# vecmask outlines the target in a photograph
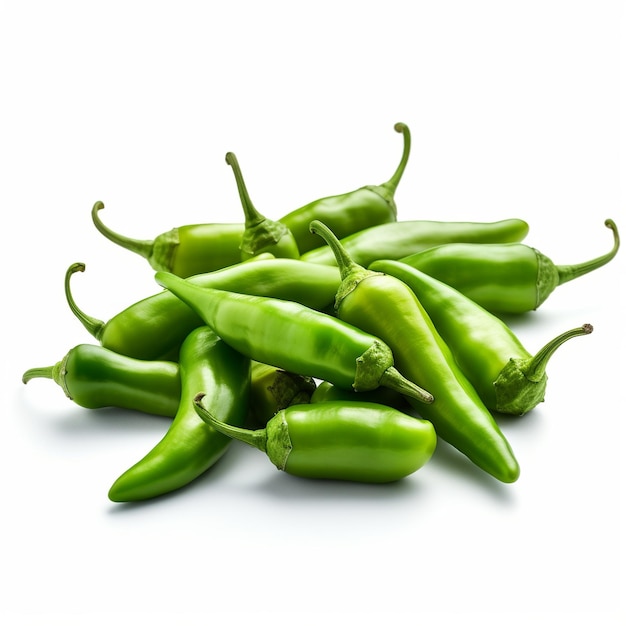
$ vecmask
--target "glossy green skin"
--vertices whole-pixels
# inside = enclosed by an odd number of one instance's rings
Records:
[[[488,223],[424,221],[420,220],[395,222],[372,227],[340,239],[341,243],[354,262],[365,267],[379,259],[392,259],[396,260],[427,249],[450,242],[500,243],[521,241],[528,234],[528,224],[517,218]],[[302,260],[318,264],[335,265],[336,261],[333,253],[328,246],[321,246],[301,255]]]
[[[155,238],[155,262],[150,265],[156,270],[170,271],[175,274],[182,277],[188,277],[221,269],[239,262],[241,258],[240,245],[245,227],[241,224],[226,224],[200,224],[183,226],[173,230],[176,234],[177,244],[171,245],[170,240],[171,234],[164,234],[166,246],[162,247],[160,237]]]
[[[484,308],[492,312],[516,314],[535,310],[543,301],[541,296],[539,271],[541,258],[535,249],[521,243],[495,244],[450,243],[422,251],[400,259],[404,263],[429,275],[451,286]],[[558,283],[558,271],[554,268],[550,268],[547,263],[541,263],[545,270],[543,281],[552,290]]]
[[[62,361],[49,368],[37,368],[24,373],[24,382],[37,377],[51,378],[64,389],[66,395],[78,405],[91,409],[114,407],[141,411],[158,415],[171,416],[176,412],[181,391],[178,367],[177,363],[164,361],[145,361],[118,354],[113,351],[98,345],[80,344],[70,350]]]
[[[119,353],[147,360],[162,359],[177,359],[180,346],[190,331],[204,323],[196,312],[172,293],[166,290],[131,305],[105,323],[90,319],[87,323],[88,329],[102,345]],[[195,285],[260,296],[267,296],[298,302],[309,308],[323,310],[332,305],[340,280],[338,268],[316,266],[292,259],[270,259],[266,260],[242,263],[210,273],[195,276],[187,280]]]
[[[457,363],[488,408],[495,411],[503,411],[498,396],[498,387],[494,384],[511,359],[529,359],[533,356],[527,351],[516,336],[504,322],[450,286],[402,262],[381,260],[371,264],[370,269],[388,274],[402,281],[409,286],[416,295],[442,338],[449,347]],[[545,374],[540,380],[528,383],[542,400],[545,391],[546,379]]]
[[[194,409],[193,398],[199,392],[204,392],[206,406],[224,422],[239,426],[243,424],[247,416],[250,385],[250,361],[232,349],[211,330],[203,326],[192,331],[181,347],[180,358],[180,377],[182,388],[178,409],[170,427],[164,436],[147,455],[121,475],[109,489],[109,498],[116,502],[143,500],[159,496],[185,486],[208,470],[225,452],[231,441],[228,437],[216,431],[201,420]]]
[[[279,221],[289,228],[296,239],[301,255],[319,246],[319,238],[309,231],[309,225],[312,220],[320,220],[329,226],[340,238],[348,236],[370,227],[396,221],[397,209],[392,197],[378,191],[376,187],[363,187],[354,191],[340,195],[326,197],[308,204],[287,214]]]
[[[427,421],[410,417],[390,407],[366,402],[343,402],[339,401],[289,407],[275,416],[267,426],[267,450],[271,460],[280,469],[292,475],[308,478],[341,480],[374,483],[385,483],[399,480],[417,471],[431,458],[436,446],[436,434],[431,424]],[[291,446],[286,457],[283,445],[286,435]]]
[[[342,319],[379,337],[391,347],[398,370],[410,380],[430,391],[435,398],[432,404],[415,403],[412,399],[408,399],[420,416],[433,424],[438,435],[468,457],[473,463],[502,482],[512,483],[519,477],[519,466],[507,440],[473,387],[456,362],[452,353],[437,331],[432,321],[415,295],[408,286],[394,277],[382,274],[375,274],[362,279],[355,288],[340,301],[336,314]]]

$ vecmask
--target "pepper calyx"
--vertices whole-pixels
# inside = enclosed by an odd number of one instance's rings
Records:
[[[266,441],[266,452],[268,457],[279,470],[284,471],[287,465],[287,462],[293,448],[288,426],[285,416],[284,410],[281,410],[269,421],[266,427],[267,438]]]
[[[544,400],[547,383],[547,374],[543,374],[535,380],[528,379],[526,372],[528,359],[511,358],[501,371],[494,383],[496,403],[495,410],[502,413],[514,415],[523,415],[532,409]]]
[[[293,404],[299,404],[308,402],[317,385],[312,377],[293,374],[284,370],[277,370],[272,383],[267,388],[272,395],[279,411]]]
[[[362,281],[373,276],[379,276],[384,274],[363,268],[358,269],[353,269],[347,277],[342,280],[335,295],[334,306],[335,311],[339,309],[343,300],[355,290]]]
[[[397,207],[395,201],[394,195],[394,191],[386,187],[378,185],[366,185],[361,188],[364,189],[375,194],[381,198],[388,204],[393,211],[396,216],[397,214]]]
[[[539,251],[533,248],[537,259],[537,267],[536,290],[537,297],[536,302],[535,309],[541,305],[556,288],[559,284],[559,272],[553,261]]]
[[[70,355],[69,351],[63,358],[63,359],[54,365],[52,369],[52,378],[63,390],[65,394],[68,399],[73,400],[73,398],[67,385],[66,377],[68,372],[67,369],[67,363]]]
[[[178,227],[173,229],[157,236],[154,241],[151,255],[148,258],[150,266],[156,271],[161,271],[172,272],[175,254],[180,242]]]
[[[352,386],[357,391],[367,391],[377,388],[384,373],[387,369],[393,366],[394,362],[392,353],[389,347],[381,341],[374,341],[370,347],[360,356],[356,360],[356,369],[355,378]]]
[[[264,219],[258,223],[251,226],[247,226],[243,234],[240,246],[240,250],[244,253],[251,256],[255,256],[259,251],[277,244],[281,240],[283,236],[291,234],[289,230],[283,223],[267,219]]]

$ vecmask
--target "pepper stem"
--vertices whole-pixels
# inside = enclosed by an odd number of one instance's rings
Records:
[[[309,228],[311,232],[320,236],[330,248],[336,259],[340,272],[340,276],[343,281],[347,277],[356,272],[362,271],[369,272],[359,265],[353,260],[339,240],[327,225],[318,220],[313,220],[310,224]]]
[[[380,386],[396,391],[404,395],[426,404],[431,404],[434,400],[433,394],[423,389],[411,381],[405,378],[396,368],[392,366],[385,370],[379,382]]]
[[[105,322],[85,314],[76,304],[70,289],[70,279],[73,274],[79,271],[83,273],[86,267],[84,263],[73,263],[66,272],[65,277],[65,293],[67,301],[71,310],[78,319],[92,336],[98,340],[100,340],[103,330],[105,326]]]
[[[234,153],[228,152],[225,156],[227,164],[231,166],[235,177],[236,183],[245,217],[245,227],[250,228],[262,223],[266,218],[256,209],[251,200],[237,159]]]
[[[309,228],[312,233],[317,234],[325,241],[333,253],[335,257],[340,273],[341,282],[335,298],[335,309],[339,308],[341,302],[347,295],[353,291],[362,280],[370,276],[378,275],[379,273],[367,269],[356,263],[351,257],[339,240],[328,226],[318,220],[313,220],[310,224]]]
[[[584,324],[581,326],[565,332],[554,338],[543,347],[532,357],[525,362],[521,367],[522,370],[527,379],[534,382],[540,380],[545,374],[547,364],[551,357],[562,344],[574,337],[585,335],[589,334],[593,332],[593,326],[590,324]]]
[[[282,237],[290,234],[289,229],[282,223],[267,218],[257,210],[250,199],[244,179],[236,157],[234,153],[228,152],[225,157],[227,164],[232,167],[245,217],[245,227],[240,247],[243,254],[252,256],[256,255],[258,251],[276,244],[280,241]]]
[[[604,224],[613,231],[614,241],[612,250],[606,254],[592,260],[578,264],[572,265],[560,265],[556,267],[559,279],[559,285],[570,281],[601,267],[606,264],[614,258],[620,246],[620,240],[618,230],[615,222],[611,219],[607,219]]]
[[[68,398],[72,399],[72,396],[67,386],[65,377],[67,372],[66,365],[70,353],[65,355],[63,359],[52,366],[44,367],[32,368],[26,371],[22,377],[22,382],[25,384],[34,378],[44,378],[51,379],[61,387]]]
[[[112,231],[109,227],[105,226],[100,219],[98,212],[105,207],[103,202],[97,201],[94,205],[91,213],[93,222],[99,232],[103,234],[106,238],[120,246],[138,254],[144,258],[148,259],[153,255],[154,241],[150,240],[139,240],[130,238]]]
[[[267,438],[266,429],[250,430],[231,425],[219,420],[209,411],[203,406],[202,401],[206,394],[201,392],[194,397],[194,407],[199,417],[207,424],[212,427],[217,431],[233,439],[236,439],[252,446],[266,453],[266,448]]]
[[[394,131],[403,134],[404,146],[401,160],[396,170],[391,178],[385,183],[380,186],[394,193],[404,173],[408,160],[411,148],[411,137],[409,128],[406,124],[399,122],[394,125]]]
[[[41,378],[54,379],[55,378],[54,374],[55,366],[44,367],[32,368],[28,370],[23,374],[22,378],[22,382],[25,384],[31,380],[35,378]]]

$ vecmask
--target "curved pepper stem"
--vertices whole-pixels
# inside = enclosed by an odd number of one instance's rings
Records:
[[[607,219],[604,224],[613,231],[614,241],[612,250],[606,254],[592,260],[578,264],[570,265],[560,265],[556,266],[558,273],[559,285],[570,281],[601,267],[606,264],[614,258],[618,251],[620,246],[620,240],[618,230],[615,222],[611,219]]]
[[[369,185],[364,188],[378,195],[393,209],[395,215],[397,216],[397,210],[394,199],[394,195],[398,185],[404,173],[409,157],[411,146],[411,138],[409,129],[407,125],[403,123],[396,123],[394,129],[398,132],[403,134],[404,142],[403,152],[400,162],[391,178],[385,183],[378,185]]]
[[[266,429],[261,429],[253,430],[242,428],[220,421],[210,412],[204,406],[202,401],[206,394],[200,391],[194,398],[194,407],[199,417],[208,425],[212,427],[217,431],[229,437],[246,443],[262,451],[266,451],[267,436]]]
[[[231,152],[227,152],[225,159],[227,164],[231,166],[235,177],[236,183],[245,217],[245,227],[250,228],[256,226],[265,221],[266,217],[259,212],[252,203],[235,154]]]
[[[406,124],[399,122],[394,125],[394,130],[399,133],[403,133],[404,147],[400,162],[392,177],[385,183],[379,186],[388,190],[393,194],[394,193],[404,173],[409,158],[411,147],[411,137],[409,128]]]
[[[28,383],[31,379],[38,378],[55,379],[55,366],[48,366],[46,367],[42,367],[32,368],[28,370],[24,373],[22,377],[22,381],[24,384]]]
[[[290,234],[289,230],[284,224],[267,218],[256,209],[251,200],[237,159],[234,153],[228,152],[225,157],[227,164],[231,166],[234,174],[245,218],[245,228],[240,247],[243,253],[252,256],[262,249],[277,244],[283,236]]]
[[[349,254],[345,248],[329,227],[317,219],[310,223],[310,231],[320,236],[327,244],[333,253],[335,257],[340,273],[341,283],[338,289],[335,299],[335,310],[339,307],[343,299],[356,288],[361,281],[369,276],[380,274],[367,269],[356,263]]]
[[[122,247],[134,252],[147,259],[152,256],[154,249],[154,240],[138,240],[116,233],[108,227],[104,225],[99,216],[99,211],[105,207],[104,202],[98,201],[94,205],[91,212],[92,220],[98,231],[111,241]]]
[[[67,372],[66,367],[66,363],[69,356],[69,352],[63,359],[52,366],[31,368],[24,373],[22,377],[22,382],[25,384],[35,378],[43,378],[52,380],[61,387],[68,398],[72,399],[65,378]]]
[[[100,340],[105,326],[105,322],[96,318],[90,316],[83,312],[76,304],[70,289],[70,279],[73,274],[79,271],[84,272],[86,265],[79,262],[71,264],[66,272],[65,277],[65,291],[66,299],[71,310],[78,319],[90,334],[99,341]]]
[[[527,360],[520,367],[527,379],[534,382],[542,379],[545,375],[548,362],[552,356],[561,345],[570,339],[578,336],[587,335],[593,332],[593,326],[587,323],[581,326],[565,332],[554,338],[539,350],[534,356]]]

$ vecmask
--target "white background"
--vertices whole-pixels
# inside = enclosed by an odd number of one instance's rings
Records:
[[[92,339],[68,310],[63,292],[64,270],[77,260],[88,266],[71,284],[81,308],[104,321],[134,301],[159,290],[147,263],[104,239],[91,224],[90,208],[97,199],[107,204],[102,220],[120,232],[146,240],[183,223],[241,220],[238,196],[224,153],[236,152],[257,209],[274,218],[317,198],[383,182],[395,169],[402,145],[393,124],[401,120],[411,127],[414,149],[396,197],[400,219],[491,221],[511,217],[525,218],[532,228],[526,241],[558,263],[576,263],[606,252],[612,242],[603,220],[611,216],[626,233],[624,158],[624,1],[341,2],[13,2],[0,2],[0,193],[3,279],[0,564],[0,620],[7,624],[184,623],[252,623],[272,617],[276,623],[477,624],[624,623],[624,283],[625,251],[603,269],[559,288],[539,310],[510,323],[531,352],[565,329],[590,321],[595,332],[565,345],[550,363],[547,401],[525,417],[501,422],[523,469],[517,484],[499,485],[443,443],[427,466],[400,484],[377,486],[308,482],[279,473],[260,452],[237,444],[210,474],[178,493],[139,505],[116,505],[106,498],[111,482],[162,438],[168,420],[122,411],[87,411],[71,403],[52,381],[20,382],[26,368],[56,363],[72,346]]]

